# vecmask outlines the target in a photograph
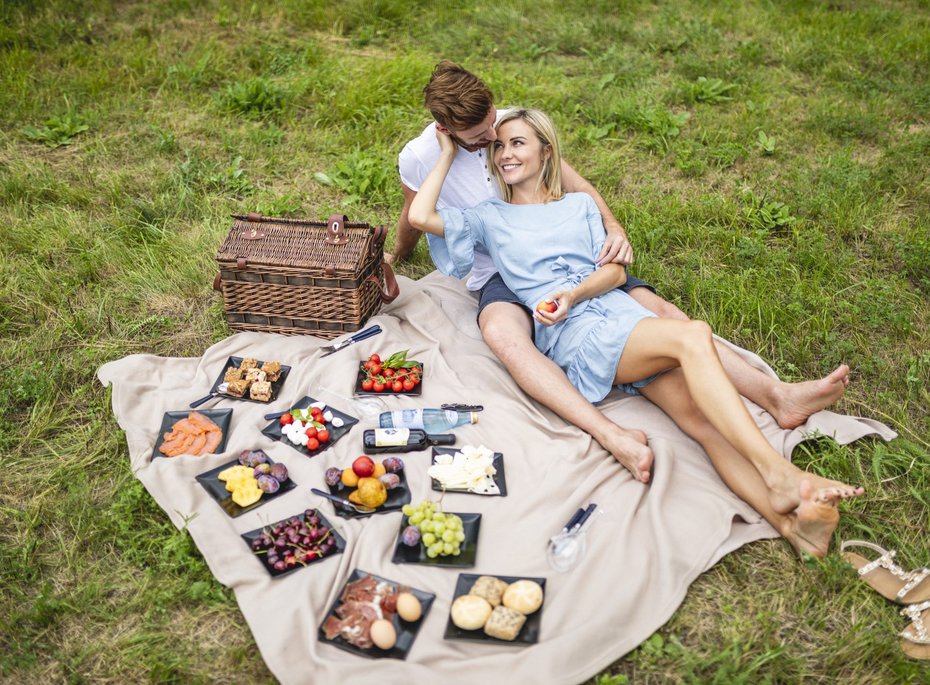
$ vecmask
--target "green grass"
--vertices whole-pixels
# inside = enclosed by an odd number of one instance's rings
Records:
[[[636,271],[690,315],[708,320],[719,333],[763,355],[788,380],[819,376],[843,360],[854,368],[853,382],[838,410],[884,420],[903,435],[890,445],[867,442],[842,449],[823,441],[798,452],[799,464],[867,486],[867,499],[849,505],[837,538],[864,537],[897,549],[906,566],[926,565],[930,512],[930,176],[930,12],[925,2],[610,2],[603,0],[456,3],[295,0],[264,4],[235,0],[0,3],[0,344],[0,665],[0,679],[8,682],[271,681],[230,592],[216,583],[186,533],[176,531],[129,471],[125,442],[93,373],[100,364],[134,352],[195,356],[228,334],[219,298],[211,290],[212,258],[234,211],[323,218],[338,209],[357,219],[394,225],[402,202],[395,168],[397,152],[426,123],[421,89],[439,58],[456,59],[486,78],[502,103],[544,107],[559,123],[568,160],[597,186],[626,226],[637,251]],[[596,683],[929,682],[930,671],[900,654],[895,633],[904,626],[893,608],[858,582],[836,554],[821,563],[799,562],[775,540],[739,549],[698,580],[674,618],[641,647],[597,677]],[[417,277],[432,270],[423,244],[402,272]]]

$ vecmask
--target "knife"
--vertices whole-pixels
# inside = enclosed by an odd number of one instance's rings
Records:
[[[375,325],[357,333],[345,340],[319,349],[328,350],[322,357],[332,354],[348,346],[366,339],[382,332],[380,325]]]

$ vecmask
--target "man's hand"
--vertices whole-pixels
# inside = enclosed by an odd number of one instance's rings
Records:
[[[606,238],[597,260],[599,267],[612,262],[624,265],[628,265],[633,263],[633,250],[624,232],[620,231],[608,231]]]

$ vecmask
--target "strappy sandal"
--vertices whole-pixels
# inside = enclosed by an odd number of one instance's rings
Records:
[[[906,571],[893,562],[896,553],[894,550],[888,551],[877,545],[866,541],[852,540],[841,543],[842,556],[855,568],[863,580],[885,598],[900,604],[912,604],[930,600],[930,569],[924,568],[912,571]],[[851,547],[863,547],[879,553],[879,557],[871,561],[853,552],[845,551]]]
[[[930,617],[923,614],[930,608],[930,601],[926,601],[919,604],[915,604],[905,607],[900,613],[913,621],[901,634],[902,639],[902,649],[907,656],[920,660],[930,660],[930,634],[928,634],[926,619]]]

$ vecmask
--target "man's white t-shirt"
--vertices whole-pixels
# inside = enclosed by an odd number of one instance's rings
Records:
[[[483,148],[473,153],[459,147],[451,167],[442,187],[437,204],[437,209],[448,208],[468,209],[488,199],[501,197],[488,167],[487,150]],[[399,155],[399,172],[403,184],[417,193],[438,160],[440,149],[436,136],[435,123],[430,123],[418,137],[407,143]],[[474,264],[466,286],[470,290],[478,290],[498,271],[488,254],[476,247]],[[443,239],[427,234],[428,242]],[[497,115],[498,120],[509,110],[498,110]]]

